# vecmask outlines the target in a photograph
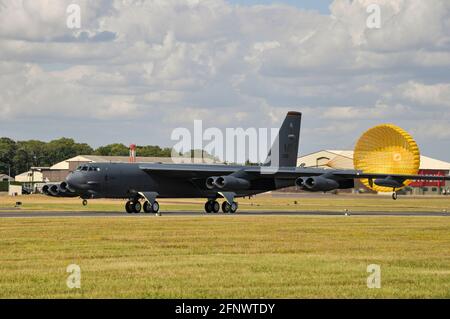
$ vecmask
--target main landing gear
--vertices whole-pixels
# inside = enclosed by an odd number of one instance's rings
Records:
[[[157,214],[159,211],[159,204],[156,200],[152,205],[149,201],[145,201],[143,205],[141,203],[138,199],[134,200],[128,200],[125,206],[126,212],[130,214],[135,214],[140,213],[143,208],[144,213],[153,213]]]
[[[218,213],[220,209],[220,204],[215,200],[208,200],[205,204],[205,212],[208,213]]]
[[[208,213],[218,213],[220,209],[220,204],[215,200],[208,200],[205,204],[205,212]],[[238,204],[236,202],[232,202],[232,204],[230,204],[226,201],[224,201],[222,205],[222,212],[225,213],[234,213],[236,212],[238,208]]]

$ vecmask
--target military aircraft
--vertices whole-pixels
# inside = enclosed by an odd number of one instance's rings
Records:
[[[367,179],[371,185],[393,188],[393,199],[397,199],[396,190],[404,186],[406,180],[450,180],[450,176],[432,176],[385,173],[369,173],[359,170],[349,170],[297,167],[297,161],[302,113],[291,111],[287,115],[269,152],[265,163],[260,166],[244,166],[217,164],[173,164],[151,163],[92,163],[82,165],[68,175],[65,181],[59,184],[47,184],[41,189],[46,195],[61,197],[81,197],[85,206],[89,198],[116,198],[127,199],[125,209],[127,213],[158,213],[160,208],[156,198],[207,198],[204,208],[206,213],[218,213],[222,207],[223,213],[235,213],[238,208],[235,198],[244,197],[296,185],[305,191],[322,192],[353,188],[355,179]],[[217,198],[225,198],[221,208]]]

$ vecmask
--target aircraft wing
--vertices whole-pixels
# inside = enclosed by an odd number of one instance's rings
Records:
[[[205,178],[213,176],[221,176],[228,175],[239,172],[245,172],[249,179],[262,177],[279,178],[283,178],[294,179],[299,176],[295,167],[289,168],[276,168],[256,166],[240,166],[216,164],[162,164],[157,163],[153,164],[141,164],[138,168],[150,174],[160,174],[162,173],[167,176],[182,178]],[[306,169],[302,171],[303,176],[313,176],[323,174],[323,169],[315,170]]]
[[[450,180],[450,175],[443,176],[435,175],[413,175],[391,174],[369,173],[358,172],[355,174],[350,174],[343,172],[345,173],[337,173],[338,176],[361,179],[382,179],[390,177],[391,178],[402,180]]]
[[[344,170],[322,169],[316,169],[315,172],[320,174],[314,174],[314,176],[325,174],[329,174],[337,177],[351,179],[384,179],[389,178],[397,180],[429,180],[427,181],[436,180],[450,180],[450,175],[443,176],[435,175],[417,175],[399,174],[377,173],[365,173],[361,171],[355,170]],[[297,168],[298,177],[307,176],[312,176],[309,174],[303,174],[303,170],[301,168]]]
[[[317,176],[327,174],[342,178],[355,179],[379,179],[392,178],[398,180],[450,180],[450,176],[424,175],[408,175],[394,174],[372,173],[366,173],[356,170],[340,170],[316,168],[288,167],[282,167],[278,168],[274,167],[256,166],[242,166],[211,164],[162,164],[157,163],[153,164],[143,164],[139,166],[142,170],[153,174],[164,173],[165,175],[182,178],[206,178],[212,176],[219,176],[232,174],[241,171],[247,173],[249,178],[259,178],[267,176],[272,178],[291,179],[295,179],[301,177]]]
[[[240,169],[236,166],[220,165],[190,164],[160,164],[156,163],[154,164],[145,164],[139,165],[140,169],[150,174],[163,174],[167,176],[182,178],[206,178],[211,176],[222,175],[229,175]]]

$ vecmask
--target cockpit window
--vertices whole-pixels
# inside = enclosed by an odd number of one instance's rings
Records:
[[[100,171],[102,170],[98,167],[94,166],[81,165],[76,168],[76,171]]]

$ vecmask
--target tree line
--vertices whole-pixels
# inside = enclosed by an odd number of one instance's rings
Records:
[[[78,143],[70,138],[62,138],[46,142],[36,140],[16,141],[3,136],[0,140],[0,173],[8,174],[8,166],[10,166],[12,176],[28,171],[32,167],[47,167],[59,162],[78,155],[126,156],[129,156],[129,147],[123,144],[117,143],[101,146],[95,149],[85,143]],[[164,157],[171,157],[171,148],[162,148],[158,146],[148,145],[146,146],[137,146],[136,149],[137,156]]]

